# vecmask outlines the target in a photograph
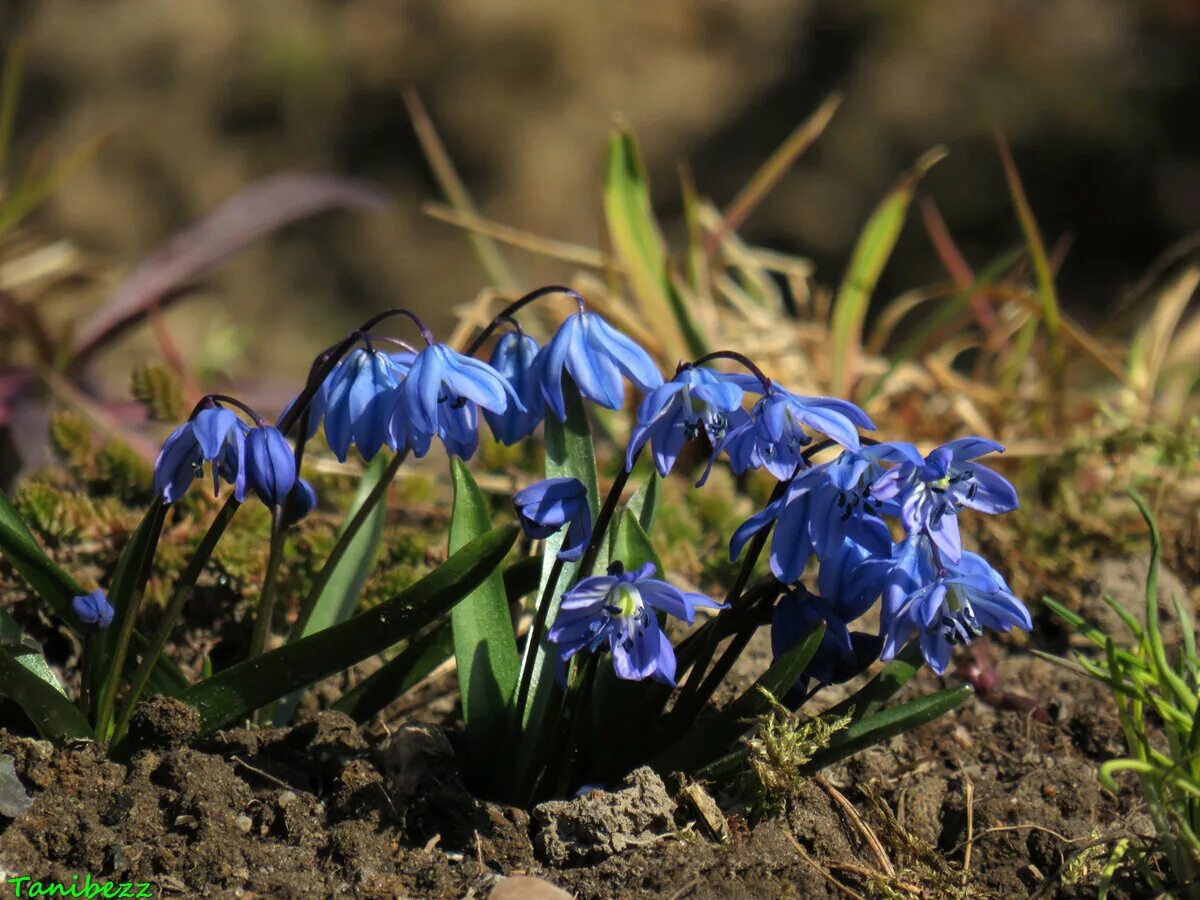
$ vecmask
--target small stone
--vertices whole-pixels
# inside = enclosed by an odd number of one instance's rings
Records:
[[[532,876],[512,876],[501,879],[488,894],[488,900],[570,900],[572,895],[549,882]]]
[[[297,796],[295,793],[289,790],[285,790],[280,793],[277,799],[277,804],[281,809],[285,808],[290,804],[296,800]]]
[[[0,814],[13,819],[30,807],[34,801],[29,796],[15,770],[13,757],[4,754],[0,759]]]
[[[248,834],[253,826],[253,821],[249,816],[241,815],[235,819],[234,824],[237,829],[244,834]]]

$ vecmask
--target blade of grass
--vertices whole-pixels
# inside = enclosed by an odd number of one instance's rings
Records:
[[[0,78],[0,179],[4,176],[20,94],[23,79],[25,52],[24,41],[19,39],[10,43]]]
[[[17,662],[65,696],[65,692],[59,680],[47,662],[40,648],[36,643],[31,643],[17,621],[0,608],[0,645],[4,645]]]
[[[487,219],[474,213],[456,209],[436,203],[426,203],[421,206],[424,213],[434,219],[534,254],[592,269],[602,270],[612,263],[599,251],[580,245],[548,238]]]
[[[442,192],[452,207],[461,215],[476,216],[476,209],[417,91],[411,87],[406,87],[402,95],[424,155]],[[473,232],[467,238],[489,282],[499,291],[516,292],[518,285],[499,249],[485,233]]]
[[[862,341],[862,331],[871,297],[899,236],[918,183],[928,170],[946,155],[945,148],[937,147],[920,157],[916,163],[891,189],[875,209],[860,233],[844,277],[834,302],[832,313],[833,360],[831,374],[831,394],[843,397],[853,384]]]

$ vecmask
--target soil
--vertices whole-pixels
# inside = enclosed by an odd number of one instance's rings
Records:
[[[0,878],[22,875],[68,883],[85,872],[119,881],[151,881],[162,896],[271,897],[488,897],[511,875],[543,880],[509,882],[509,895],[535,897],[552,884],[580,898],[645,897],[693,898],[895,896],[1094,897],[1108,837],[1150,834],[1151,825],[1132,793],[1110,794],[1095,779],[1097,764],[1122,752],[1119,723],[1103,690],[1016,647],[991,647],[971,655],[976,664],[994,668],[982,692],[952,714],[827,770],[767,816],[746,809],[745,795],[637,769],[623,784],[522,810],[478,800],[464,786],[452,742],[456,711],[436,678],[427,685],[423,709],[399,711],[405,723],[361,728],[341,713],[316,709],[326,700],[318,690],[300,706],[305,720],[289,728],[240,728],[198,740],[195,713],[179,702],[154,696],[139,707],[131,730],[138,749],[123,763],[108,760],[88,741],[57,746],[0,730],[0,775],[6,755],[32,803],[7,791],[0,845]],[[747,687],[765,664],[770,647],[763,632],[749,647],[717,702]],[[914,696],[941,686],[927,670],[904,690]],[[1132,896],[1131,887],[1117,882],[1109,896]],[[1042,646],[1054,643],[1055,632],[1034,633]],[[833,703],[849,689],[831,689],[822,704]]]

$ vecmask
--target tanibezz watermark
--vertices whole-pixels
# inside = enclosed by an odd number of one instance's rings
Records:
[[[13,890],[11,894],[0,887],[0,898],[11,896],[15,898],[60,897],[89,898],[148,898],[156,896],[153,884],[149,882],[121,882],[94,879],[90,873],[82,876],[75,875],[70,883],[55,881],[40,881],[26,875],[7,875],[3,887]]]

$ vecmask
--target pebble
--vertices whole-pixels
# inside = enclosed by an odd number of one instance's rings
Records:
[[[248,816],[242,815],[236,818],[234,823],[236,828],[244,834],[248,834],[253,825],[252,819]]]
[[[517,876],[505,877],[495,885],[488,895],[488,900],[571,900],[572,895],[549,882],[534,876]]]

